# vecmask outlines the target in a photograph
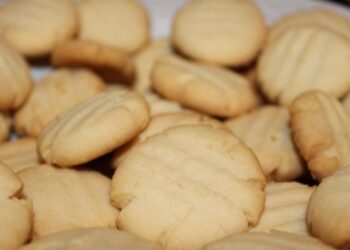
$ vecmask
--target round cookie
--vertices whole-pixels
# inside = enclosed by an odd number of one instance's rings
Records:
[[[174,112],[180,112],[185,111],[187,110],[183,107],[177,102],[165,99],[152,92],[146,92],[145,94],[144,92],[144,97],[146,100],[150,108],[150,115],[153,116],[160,114]]]
[[[310,9],[312,10],[299,11],[285,16],[273,24],[270,28],[268,38],[269,42],[275,41],[278,37],[284,30],[294,26],[300,26],[304,25],[317,24],[322,25],[339,33],[349,39],[350,39],[350,21],[336,12],[329,9],[322,8]]]
[[[189,125],[168,129],[147,139],[133,148],[126,156],[118,167],[113,177],[110,195],[111,201],[114,206],[121,210],[117,220],[117,226],[121,229],[156,243],[160,243],[164,249],[199,249],[208,243],[221,238],[230,234],[247,231],[249,226],[255,225],[258,221],[263,209],[265,197],[263,189],[265,185],[265,179],[260,166],[254,155],[241,141],[228,131],[205,125]]]
[[[238,117],[227,120],[225,124],[230,130],[247,144],[255,153],[261,165],[267,179],[273,179],[277,181],[286,181],[293,180],[302,175],[305,171],[303,165],[293,142],[292,137],[291,130],[289,126],[290,118],[288,109],[276,106],[263,106],[262,108],[256,109],[252,112]]]
[[[78,34],[79,39],[87,40],[99,43],[100,44],[110,46],[130,53],[135,52],[145,45],[147,43],[150,30],[149,19],[148,14],[141,4],[135,0],[81,0],[78,5],[80,25],[79,36]]]
[[[158,246],[130,234],[115,229],[103,228],[90,228],[88,229],[78,229],[57,233],[37,240],[19,249],[22,250],[66,250],[70,249],[79,250],[97,250],[95,249],[104,250],[161,250]]]
[[[172,41],[178,50],[187,56],[200,61],[227,66],[239,66],[248,64],[254,60],[260,50],[263,46],[266,34],[266,29],[263,16],[253,2],[249,0],[244,1],[238,0],[193,0],[184,5],[177,13],[173,22],[172,35]]]
[[[350,59],[350,41],[340,34],[323,26],[317,25],[308,25],[306,26],[293,26],[283,31],[273,43],[269,43],[265,48],[258,62],[258,80],[262,90],[269,100],[284,105],[290,105],[294,98],[306,91],[313,90],[321,90],[329,94],[339,98],[346,94],[350,88],[350,72],[346,64]]]
[[[97,158],[115,149],[130,140],[140,132],[147,126],[149,118],[149,112],[147,103],[140,95],[130,91],[121,89],[104,92],[90,98],[66,112],[62,113],[58,118],[50,123],[43,131],[38,139],[38,151],[43,160],[48,163],[63,167],[68,167],[85,163],[89,161]]]
[[[289,233],[283,232],[274,231],[268,234],[266,233],[249,233],[234,235],[230,236],[206,246],[204,250],[268,250],[306,250],[304,249],[313,250],[334,250],[336,249],[325,244],[316,238],[308,236]]]
[[[133,63],[128,54],[118,49],[101,45],[98,43],[90,41],[76,40],[70,40],[56,47],[51,55],[51,61],[54,66],[59,67],[80,67],[89,68],[95,71],[108,81],[114,81],[129,82],[133,79],[134,71]]]
[[[337,99],[320,91],[310,91],[299,96],[292,104],[290,108],[291,118],[291,124],[294,140],[301,154],[306,161],[309,169],[314,177],[320,180],[330,175],[335,171],[340,168],[350,164],[350,117],[348,113]]]
[[[118,165],[128,152],[136,145],[140,143],[150,137],[154,135],[162,132],[169,128],[181,126],[186,125],[207,125],[211,126],[215,128],[225,128],[225,126],[219,121],[204,115],[192,112],[193,113],[177,112],[170,113],[165,113],[152,116],[150,121],[148,125],[138,136],[128,143],[120,148],[116,150],[112,162],[113,166],[117,167]]]
[[[138,92],[146,92],[151,90],[151,72],[155,62],[159,57],[165,54],[171,53],[171,45],[169,39],[165,38],[161,38],[153,41],[145,48],[136,54],[134,58],[136,75],[136,79],[133,85],[133,89]]]
[[[110,205],[109,200],[110,179],[97,172],[92,171],[55,168],[49,165],[42,165],[30,168],[20,171],[18,175],[24,185],[23,194],[33,202],[34,218],[33,237],[38,238],[58,232],[78,228],[101,227],[114,227],[118,211]]]
[[[306,213],[309,200],[314,188],[308,186],[297,182],[283,182],[279,183],[269,182],[265,189],[266,194],[265,209],[257,225],[250,229],[250,232],[264,232],[269,233],[273,230],[275,230],[297,234],[310,235],[306,222]]]
[[[6,140],[9,135],[10,131],[10,121],[7,115],[5,114],[0,113],[0,142]]]
[[[258,100],[255,92],[250,84],[245,78],[234,72],[220,67],[190,62],[173,55],[167,55],[161,57],[156,63],[153,69],[152,76],[152,87],[161,95],[168,99],[176,101],[185,106],[205,113],[211,115],[223,117],[228,117],[241,114],[251,109],[257,104]]]
[[[76,10],[73,2],[69,0],[50,1],[44,0],[15,0],[13,1],[8,1],[3,5],[1,6],[0,17],[1,36],[18,50],[22,54],[29,57],[36,57],[48,54],[55,46],[73,36],[77,30],[78,26],[78,20]]]
[[[21,194],[22,184],[16,175],[0,161],[0,233],[0,249],[8,250],[17,249],[28,240],[30,235],[32,222],[32,209],[31,202],[21,198]]]
[[[31,76],[28,65],[25,60],[16,50],[0,39],[0,111],[7,111],[14,110],[18,108],[24,103],[30,92],[33,86]]]
[[[313,194],[310,199],[307,214],[307,222],[310,230],[313,235],[321,239],[321,240],[338,248],[346,249],[350,242],[350,218],[349,211],[350,201],[349,197],[350,183],[350,167],[347,166],[337,171],[330,176],[322,180],[322,181]]]
[[[27,135],[33,137],[37,137],[48,124],[62,113],[74,107],[85,100],[105,90],[105,86],[102,80],[90,71],[82,69],[77,70],[67,69],[61,69],[52,72],[37,83],[27,101],[16,113],[14,117],[14,123],[17,133],[23,135]]]
[[[19,139],[12,141],[5,142],[0,144],[0,162],[2,162],[15,173],[27,168],[36,166],[40,164],[40,160],[39,156],[37,152],[37,146],[36,139],[30,138],[19,138]]]

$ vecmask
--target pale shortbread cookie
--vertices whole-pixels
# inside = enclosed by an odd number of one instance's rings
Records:
[[[127,52],[134,52],[138,50],[147,43],[149,35],[149,19],[148,14],[141,4],[135,0],[81,0],[78,6],[80,21],[79,39],[88,40],[100,43],[101,44],[117,48]]]
[[[165,54],[171,53],[171,46],[170,42],[168,38],[161,38],[153,41],[145,48],[135,55],[134,59],[135,63],[136,75],[136,79],[133,84],[133,88],[135,91],[142,92],[151,91],[151,72],[155,62],[159,57]]]
[[[174,112],[180,112],[185,111],[187,110],[183,107],[177,102],[165,99],[164,99],[156,94],[151,92],[148,92],[144,94],[144,96],[150,108],[150,115],[152,116],[165,113]]]
[[[240,0],[192,0],[180,9],[177,13],[174,20],[172,32],[172,40],[175,46],[184,54],[197,60],[221,65],[232,66],[236,66],[245,65],[254,60],[260,50],[263,46],[266,34],[266,29],[263,16],[253,2],[249,0],[242,1]]]
[[[265,179],[260,166],[253,153],[236,137],[229,132],[225,130],[202,125],[189,125],[169,129],[151,137],[133,148],[118,167],[113,177],[111,191],[111,201],[113,205],[121,210],[117,220],[118,228],[160,244],[166,249],[199,249],[206,244],[230,234],[246,231],[249,226],[255,225],[258,221],[263,209],[265,196],[263,189],[265,185]]]
[[[44,55],[49,53],[55,46],[73,36],[77,30],[78,26],[78,20],[76,10],[73,1],[69,0],[13,0],[11,1],[6,1],[4,5],[1,6],[0,17],[0,24],[1,36],[17,49],[22,54],[29,57],[35,57]]]
[[[312,10],[299,11],[283,17],[279,20],[274,23],[270,28],[268,38],[269,42],[273,42],[284,30],[294,26],[300,25],[300,26],[304,25],[317,24],[323,25],[341,34],[350,40],[350,21],[336,12],[328,9],[321,8],[311,9]]]
[[[286,232],[306,235],[310,235],[306,222],[306,216],[307,206],[311,195],[314,190],[314,188],[308,186],[297,182],[283,182],[279,183],[269,182],[265,189],[266,194],[265,209],[257,225],[250,230],[252,232],[264,232],[269,233],[273,230],[283,231]]]
[[[43,131],[38,140],[38,152],[45,162],[63,167],[68,167],[88,162],[113,150],[130,140],[140,132],[147,126],[149,118],[149,111],[148,105],[142,96],[133,92],[127,90],[119,89],[101,93],[83,102],[77,106],[60,115],[56,120],[51,122]]]
[[[350,72],[347,66],[347,62],[350,61],[350,41],[340,34],[323,26],[317,25],[309,25],[305,26],[294,26],[283,31],[273,43],[269,43],[264,50],[258,62],[258,79],[262,90],[267,97],[272,101],[285,105],[290,105],[294,98],[306,91],[311,90],[321,90],[338,98],[346,94],[350,88]]]
[[[337,99],[319,91],[310,91],[299,96],[292,104],[290,108],[291,116],[291,124],[294,140],[301,154],[308,164],[308,167],[314,177],[319,180],[330,175],[336,170],[350,164],[350,117],[348,113]]]
[[[115,221],[119,212],[109,204],[109,191],[111,182],[108,178],[97,172],[84,170],[76,171],[78,170],[55,168],[49,165],[41,165],[39,166],[30,168],[20,171],[18,175],[24,185],[23,194],[33,202],[34,218],[33,233],[33,237],[37,238],[58,232],[78,228],[101,227],[115,227]]]
[[[346,167],[340,169],[330,176],[322,180],[322,181],[311,197],[308,208],[307,215],[307,223],[312,234],[324,241],[336,247],[344,249],[349,249],[350,245],[350,216],[349,212],[350,200],[349,194],[350,186],[350,167]]]
[[[60,114],[72,108],[87,99],[105,90],[105,85],[101,79],[90,71],[82,69],[77,70],[65,69],[61,69],[52,72],[37,83],[27,101],[22,108],[17,111],[14,118],[14,124],[18,134],[36,137],[41,133],[45,126],[53,120]]]
[[[57,233],[34,241],[19,249],[22,250],[98,250],[159,250],[161,248],[149,242],[135,236],[119,230],[107,228],[90,228],[88,229],[78,229]]]
[[[54,66],[61,67],[82,67],[89,68],[95,71],[108,81],[112,81],[131,82],[134,76],[134,66],[132,60],[128,54],[119,49],[102,45],[96,42],[80,40],[70,40],[56,47],[51,55],[51,61]]]
[[[171,113],[164,113],[152,116],[150,121],[146,129],[142,131],[139,135],[130,142],[115,151],[114,156],[113,155],[112,165],[116,168],[128,152],[136,145],[140,143],[150,137],[154,135],[162,132],[169,128],[181,126],[186,125],[209,125],[215,128],[225,128],[224,124],[217,120],[204,115],[192,112],[193,113],[177,112],[173,112]]]
[[[185,106],[215,116],[228,117],[241,114],[253,108],[257,104],[258,100],[252,87],[246,79],[233,71],[215,66],[208,65],[187,61],[176,56],[172,55],[166,55],[157,60],[152,73],[152,86],[158,93],[167,98],[178,102]]]
[[[6,114],[0,113],[0,142],[6,140],[6,139],[9,135],[10,131],[10,120],[8,116]]]
[[[39,156],[37,152],[37,147],[36,140],[32,138],[19,138],[19,139],[0,144],[0,161],[7,165],[12,171],[16,173],[22,170],[27,168],[36,166],[40,164],[40,160]]]
[[[0,111],[5,111],[17,109],[19,107],[24,103],[30,92],[33,86],[31,76],[28,65],[25,60],[16,50],[0,39]]]
[[[271,233],[249,233],[234,235],[230,236],[206,246],[203,250],[307,250],[334,250],[336,249],[323,243],[319,239],[308,236],[289,233],[283,232],[274,231]]]
[[[292,137],[291,130],[289,126],[290,118],[288,109],[276,106],[264,106],[261,108],[257,109],[250,113],[226,121],[225,124],[231,131],[245,142],[255,153],[261,165],[267,179],[273,179],[279,181],[284,181],[293,180],[302,175],[305,171],[303,165],[293,142]]]
[[[0,249],[5,250],[12,250],[17,249],[28,240],[31,232],[32,220],[32,209],[31,202],[20,198],[22,186],[21,182],[15,174],[0,161],[0,232]]]

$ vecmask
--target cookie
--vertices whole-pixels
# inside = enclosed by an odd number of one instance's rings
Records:
[[[307,206],[311,195],[314,190],[312,187],[296,182],[284,182],[278,183],[270,182],[265,189],[266,195],[265,208],[258,224],[249,231],[254,232],[264,232],[269,233],[273,230],[281,231],[298,234],[308,235],[310,234],[306,223],[306,216]]]
[[[338,98],[343,96],[350,90],[350,72],[346,64],[350,59],[350,41],[340,34],[323,26],[317,25],[306,25],[304,26],[293,26],[283,31],[273,43],[269,43],[265,48],[258,62],[258,80],[263,93],[267,96],[269,100],[286,106],[290,105],[294,98],[306,91],[313,90],[320,90]]]
[[[23,194],[33,202],[34,215],[33,237],[38,238],[58,232],[78,228],[101,227],[115,227],[115,221],[119,212],[109,204],[109,191],[111,182],[108,178],[97,172],[85,170],[78,171],[71,169],[65,169],[55,168],[49,165],[41,165],[39,166],[30,168],[20,171],[18,175],[24,185]]]
[[[262,13],[258,9],[252,1],[248,0],[244,1],[236,0],[197,0],[195,1],[190,1],[177,12],[173,22],[172,33],[172,41],[178,50],[187,56],[200,61],[227,66],[240,66],[248,64],[253,61],[263,46],[267,31]]]
[[[207,125],[211,126],[215,128],[227,128],[221,122],[217,120],[204,115],[192,112],[193,113],[177,112],[170,113],[166,113],[155,115],[152,117],[146,129],[142,131],[139,135],[130,142],[115,151],[112,162],[113,167],[117,167],[118,165],[129,151],[136,145],[140,143],[150,137],[154,135],[162,132],[169,128],[187,125]]]
[[[150,29],[148,13],[138,1],[134,0],[83,0],[78,4],[80,27],[78,38],[80,39],[92,41],[101,44],[113,47],[130,53],[135,52],[145,45],[148,40]]]
[[[9,135],[10,131],[10,121],[7,115],[5,114],[0,113],[0,142],[6,140],[6,139]]]
[[[43,160],[47,163],[63,167],[68,167],[85,163],[89,161],[97,158],[115,149],[130,140],[140,132],[147,126],[149,118],[149,112],[147,103],[140,95],[127,90],[112,90],[97,95],[85,101],[71,109],[63,113],[46,127],[38,139],[38,151]]]
[[[285,16],[273,24],[270,28],[268,38],[269,42],[276,40],[279,35],[285,30],[293,26],[300,26],[304,25],[317,24],[322,25],[339,33],[344,36],[348,39],[350,39],[350,21],[346,18],[336,12],[329,9],[321,8],[312,9],[303,11],[299,11]],[[328,20],[332,20],[331,22]]]
[[[171,46],[170,42],[168,38],[160,38],[153,41],[145,48],[136,54],[134,58],[135,65],[136,77],[135,81],[133,84],[133,89],[138,92],[142,92],[143,93],[151,90],[151,71],[153,67],[156,60],[161,56],[165,54],[171,53]]]
[[[199,249],[208,243],[233,233],[247,231],[249,226],[255,225],[258,221],[263,209],[265,196],[263,189],[265,185],[265,179],[258,162],[253,153],[236,137],[228,131],[205,125],[190,125],[168,129],[147,139],[133,148],[126,156],[118,167],[113,177],[110,195],[112,204],[121,211],[117,220],[117,226],[121,229],[153,242],[161,244],[164,249]]]
[[[51,61],[54,66],[59,67],[82,67],[92,69],[102,76],[106,81],[128,82],[132,81],[134,74],[134,65],[128,54],[119,49],[101,45],[101,44],[92,41],[76,40],[70,40],[56,47],[51,55]]]
[[[152,86],[156,92],[168,99],[176,101],[185,106],[210,115],[224,117],[228,117],[241,114],[251,109],[257,104],[258,100],[252,87],[245,78],[234,72],[224,68],[187,61],[176,56],[172,55],[166,55],[157,60],[152,72]]]
[[[36,166],[40,164],[40,160],[39,156],[37,152],[36,144],[36,140],[32,138],[20,138],[16,140],[3,143],[0,144],[0,162],[2,162],[15,173],[27,168]]]
[[[150,108],[150,115],[153,116],[160,114],[174,112],[180,112],[185,111],[187,110],[183,107],[177,102],[165,99],[152,92],[148,92],[144,94],[144,98],[145,98]]]
[[[0,161],[0,211],[1,209],[0,218],[0,249],[8,250],[17,249],[28,240],[30,235],[32,222],[32,207],[30,201],[20,198],[22,186],[22,184],[16,175]]]
[[[20,107],[26,100],[33,86],[31,76],[28,65],[23,57],[13,48],[1,39],[0,40],[0,104],[0,111],[7,111],[14,110]]]
[[[73,2],[69,0],[52,1],[42,0],[15,0],[13,1],[8,1],[3,5],[1,6],[0,19],[1,36],[13,46],[22,54],[28,57],[36,57],[48,54],[55,46],[71,37],[76,33],[78,26],[78,19],[75,7]]]
[[[306,161],[309,169],[314,177],[320,180],[330,175],[335,171],[340,168],[350,164],[350,157],[349,153],[350,147],[350,118],[348,113],[337,99],[320,91],[310,91],[299,96],[292,104],[290,108],[291,116],[291,124],[294,140],[301,154]]]
[[[34,88],[30,96],[24,106],[16,112],[14,119],[14,123],[17,133],[23,135],[27,135],[33,137],[39,136],[43,129],[60,114],[74,107],[83,101],[105,90],[105,86],[102,80],[90,71],[82,69],[77,70],[67,69],[61,69],[52,72],[35,84]]]
[[[161,250],[158,246],[130,234],[115,229],[103,228],[90,228],[88,229],[76,229],[58,233],[39,239],[19,249],[22,250],[65,250],[69,249],[80,250],[117,250]]]
[[[349,246],[350,238],[350,218],[348,210],[350,203],[348,192],[350,188],[350,167],[345,167],[340,169],[327,178],[324,178],[311,197],[310,200],[307,213],[307,222],[310,230],[313,235],[321,239],[321,240],[338,248],[345,247],[342,249],[347,249],[346,246]]]
[[[289,126],[290,118],[288,109],[281,107],[269,105],[271,106],[264,106],[250,113],[226,121],[225,124],[231,131],[245,142],[255,153],[261,165],[267,179],[273,179],[279,181],[284,181],[293,180],[302,175],[305,171],[303,165],[293,142],[291,131]]]
[[[335,250],[334,248],[323,243],[319,239],[308,236],[289,233],[283,232],[274,231],[270,234],[264,233],[249,233],[234,235],[230,236],[206,246],[203,250],[252,250],[250,249],[259,250],[306,250],[304,249],[313,250]]]

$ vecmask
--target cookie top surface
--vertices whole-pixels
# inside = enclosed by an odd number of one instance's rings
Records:
[[[268,38],[269,42],[276,40],[279,35],[285,30],[293,26],[316,24],[323,25],[343,35],[348,39],[350,39],[350,21],[336,12],[329,9],[321,8],[314,9],[296,12],[286,16],[275,22],[270,28]],[[328,21],[332,19],[332,22]]]
[[[252,61],[262,47],[266,36],[266,29],[263,17],[252,1],[226,0],[193,0],[184,5],[177,13],[173,22],[172,35],[172,40],[174,44],[183,54],[200,61],[222,65],[233,66],[245,65]]]
[[[0,38],[0,68],[2,73],[0,76],[0,111],[9,111],[14,110],[18,108],[23,104],[30,93],[33,86],[31,76],[28,65],[24,58],[11,46],[6,42]]]
[[[58,44],[73,36],[77,30],[78,26],[78,20],[76,10],[73,2],[69,0],[52,1],[42,0],[16,0],[12,1],[8,1],[1,7],[0,16],[1,35],[6,40],[25,56],[32,57],[42,56],[47,54]]]
[[[283,31],[274,42],[268,44],[259,59],[258,64],[258,78],[260,86],[265,95],[272,101],[287,106],[299,95],[310,90],[320,90],[338,98],[344,96],[350,88],[350,73],[345,63],[350,60],[350,41],[338,33],[324,26],[312,24],[304,26],[293,26]]]
[[[20,138],[14,141],[10,141],[0,144],[0,161],[7,165],[12,171],[16,173],[23,169],[35,166],[40,164],[40,160],[39,156],[37,152],[37,148],[36,139],[31,138],[27,138],[23,137],[25,138]]]
[[[309,200],[314,188],[308,186],[297,182],[284,182],[276,183],[272,182],[267,184],[265,190],[266,194],[265,209],[257,225],[250,229],[251,232],[264,232],[269,233],[274,230],[306,235],[310,235],[306,222],[306,212]]]
[[[83,67],[91,69],[95,71],[103,77],[107,81],[127,82],[127,83],[133,80],[134,76],[134,66],[131,58],[127,53],[119,49],[103,45],[93,41],[83,40],[71,40],[61,44],[55,48],[51,55],[51,61],[54,66],[61,67]]]
[[[45,162],[63,167],[68,167],[84,163],[103,155],[115,149],[130,140],[146,127],[149,119],[149,115],[148,106],[145,100],[139,95],[130,91],[121,89],[101,93],[83,102],[77,106],[60,115],[57,119],[49,124],[43,131],[38,140],[38,149],[39,153]]]
[[[228,120],[224,123],[232,132],[240,138],[253,150],[260,162],[266,177],[269,179],[274,179],[278,181],[284,181],[293,180],[302,175],[305,171],[302,163],[292,139],[291,130],[289,126],[290,120],[289,112],[287,108],[269,105],[256,109],[250,113],[234,118]]]
[[[147,13],[143,7],[138,1],[134,0],[82,0],[78,5],[80,25],[79,39],[88,40],[120,49],[127,52],[135,52],[147,43],[149,34],[149,18]],[[125,29],[127,26],[127,33]]]
[[[23,194],[33,202],[34,215],[33,237],[38,238],[58,232],[78,228],[101,227],[115,227],[115,221],[119,211],[112,207],[109,202],[109,192],[111,180],[96,171],[55,168],[49,165],[41,165],[20,171],[18,175],[24,185]]]
[[[206,250],[249,250],[253,249],[260,250],[302,250],[306,249],[315,250],[334,250],[336,249],[323,243],[319,239],[308,236],[301,235],[289,233],[284,232],[272,231],[272,233],[249,233],[234,235],[230,236],[218,241],[211,244],[204,248]]]
[[[35,241],[19,249],[22,250],[93,250],[97,249],[102,250],[116,250],[114,249],[123,250],[156,250],[160,248],[153,244],[130,234],[115,229],[103,228],[90,228],[88,229],[78,229],[57,233]]]
[[[214,66],[187,61],[177,56],[171,55],[166,55],[157,60],[152,73],[152,87],[163,96],[169,99],[177,101],[183,105],[208,114],[216,116],[229,117],[243,113],[254,107],[257,103],[258,99],[252,87],[246,79],[238,74],[230,70]]]
[[[349,153],[350,147],[350,118],[348,113],[337,99],[320,91],[310,91],[299,96],[292,104],[290,108],[291,118],[291,124],[294,140],[301,154],[306,161],[309,169],[314,177],[320,180],[327,176],[331,175],[335,171],[340,168],[350,164],[350,157]]]
[[[113,177],[111,191],[111,203],[121,210],[117,221],[118,227],[141,237],[160,244],[166,249],[198,249],[210,242],[230,234],[244,231],[248,229],[248,225],[256,224],[262,211],[265,195],[263,191],[265,179],[258,162],[252,152],[237,138],[228,131],[205,125],[189,125],[169,129],[147,139],[133,148],[126,156],[118,167]]]
[[[15,114],[14,122],[17,133],[34,137],[38,137],[46,125],[47,125],[60,114],[70,109],[85,100],[105,90],[105,85],[101,79],[90,71],[83,69],[76,70],[72,69],[60,69],[50,73],[38,82],[35,86],[30,96],[25,104]]]
[[[350,203],[349,195],[348,195],[350,188],[350,167],[347,166],[337,171],[330,176],[322,180],[322,181],[311,197],[308,208],[307,215],[307,220],[311,233],[325,242],[339,248],[349,246],[350,238],[350,218],[348,210]]]

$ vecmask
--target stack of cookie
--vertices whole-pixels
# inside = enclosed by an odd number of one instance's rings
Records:
[[[318,9],[295,13],[284,17],[268,28],[261,12],[251,0],[190,0],[176,12],[170,37],[150,39],[150,19],[145,8],[136,0],[14,0],[3,3],[0,12],[0,249],[8,250],[169,249],[179,250],[214,249],[332,249],[350,246],[350,214],[347,209],[350,203],[347,193],[350,189],[350,61],[350,21],[331,10]],[[32,64],[43,59],[50,62],[52,71],[37,81],[33,79],[30,69]]]

